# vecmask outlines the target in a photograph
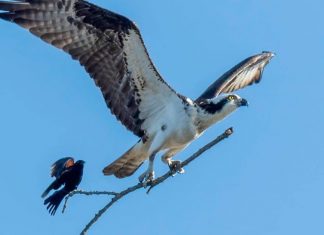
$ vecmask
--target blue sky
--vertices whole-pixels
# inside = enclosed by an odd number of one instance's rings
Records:
[[[129,17],[139,25],[151,57],[166,81],[180,93],[192,98],[196,97],[221,74],[244,58],[264,50],[275,51],[277,55],[266,68],[262,82],[238,93],[250,102],[249,108],[241,109],[221,123],[213,127],[177,157],[183,159],[230,126],[234,126],[235,134],[186,168],[186,174],[178,176],[159,186],[148,197],[143,190],[135,192],[114,206],[93,228],[88,234],[121,234],[194,235],[198,234],[249,235],[323,234],[324,163],[323,124],[324,115],[323,42],[323,1],[281,1],[231,0],[222,2],[207,0],[194,1],[100,0],[95,3]],[[1,75],[0,80],[0,150],[1,162],[0,181],[1,185],[0,204],[1,233],[6,235],[27,234],[78,234],[83,227],[108,200],[104,197],[75,196],[70,202],[67,212],[52,217],[47,213],[40,195],[50,182],[49,167],[56,159],[69,155],[86,161],[84,179],[79,188],[86,190],[119,190],[134,184],[143,167],[131,178],[120,180],[102,175],[102,168],[127,150],[138,139],[120,125],[107,109],[100,92],[82,68],[67,55],[43,42],[14,25],[1,21],[0,54]],[[160,174],[167,169],[157,157],[156,172]]]

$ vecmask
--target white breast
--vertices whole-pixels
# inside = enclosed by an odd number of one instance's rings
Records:
[[[168,115],[168,121],[164,131],[166,140],[164,144],[163,149],[168,149],[175,148],[187,145],[192,141],[199,136],[199,135],[194,124],[194,120],[196,115],[194,111],[193,107],[189,106],[186,112],[183,103],[182,106],[175,109],[169,110]]]

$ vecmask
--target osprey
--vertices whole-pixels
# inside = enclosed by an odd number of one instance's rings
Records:
[[[221,120],[240,107],[248,104],[246,100],[231,92],[260,81],[264,67],[275,54],[268,52],[263,52],[245,59],[223,75],[204,91],[198,98],[193,100],[177,93],[163,79],[151,61],[138,28],[134,23],[125,17],[82,0],[28,0],[20,2],[0,1],[0,18],[17,24],[27,29],[36,36],[71,55],[73,59],[78,60],[100,88],[107,105],[111,111],[124,126],[140,138],[138,142],[119,158],[103,169],[103,173],[121,178],[132,175],[146,159],[150,159],[148,169],[138,178],[142,182],[148,182],[154,178],[153,164],[156,153],[163,151],[162,161],[176,172],[183,172],[178,161],[172,160],[173,156],[182,150],[203,133],[207,128]]]

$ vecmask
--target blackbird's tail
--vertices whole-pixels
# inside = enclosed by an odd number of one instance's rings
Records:
[[[56,211],[59,206],[61,202],[64,198],[69,192],[63,189],[59,190],[54,193],[44,201],[44,205],[48,204],[47,206],[47,210],[48,208],[50,214],[54,216],[56,212]]]

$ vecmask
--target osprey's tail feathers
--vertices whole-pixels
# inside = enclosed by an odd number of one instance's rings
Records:
[[[144,161],[148,158],[147,151],[145,151],[145,145],[141,140],[120,157],[112,163],[104,168],[103,171],[104,175],[114,175],[118,178],[123,178],[131,175],[141,166]]]

